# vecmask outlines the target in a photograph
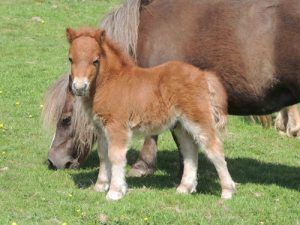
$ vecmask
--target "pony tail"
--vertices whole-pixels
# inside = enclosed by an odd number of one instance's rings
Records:
[[[101,24],[101,28],[106,30],[108,36],[118,43],[125,52],[131,55],[135,62],[137,57],[136,53],[137,49],[138,34],[138,30],[140,19],[140,11],[142,0],[125,0],[124,4],[109,14],[102,20]]]
[[[210,101],[211,101],[211,110],[212,112],[216,130],[221,134],[225,134],[226,136],[227,113],[227,107],[228,109],[227,100],[227,94],[223,86],[217,77],[215,73],[206,71],[206,80],[208,85]]]

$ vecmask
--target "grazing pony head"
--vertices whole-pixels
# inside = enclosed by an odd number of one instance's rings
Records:
[[[81,102],[77,97],[73,96],[68,87],[69,85],[69,73],[58,79],[48,91],[45,96],[42,116],[45,127],[50,127],[51,125],[55,127],[55,133],[52,140],[48,154],[48,165],[49,169],[55,169],[76,168],[81,165],[88,155],[95,139],[94,131],[92,125],[90,125],[88,118],[85,113],[81,104]]]
[[[93,30],[89,28],[83,28],[77,31],[67,27],[66,32],[67,38],[70,44],[69,53],[69,60],[71,64],[71,78],[72,82],[71,87],[74,95],[81,96],[88,96],[90,89],[91,85],[96,78],[100,68],[100,58],[105,53],[101,49],[101,44],[105,37],[105,31],[100,29],[96,30]],[[80,49],[80,51],[77,50]]]

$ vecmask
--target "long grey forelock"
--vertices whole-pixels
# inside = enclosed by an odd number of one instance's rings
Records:
[[[68,89],[69,79],[69,73],[66,73],[53,84],[48,90],[44,98],[44,104],[42,114],[43,126],[46,127],[52,126],[56,125],[60,118],[65,104]]]
[[[71,124],[71,128],[74,133],[74,140],[76,140],[76,145],[78,146],[77,150],[78,155],[85,154],[83,155],[87,154],[83,151],[86,151],[88,145],[88,150],[90,150],[93,144],[93,143],[96,139],[96,135],[94,131],[93,125],[90,120],[82,104],[80,97],[75,97],[74,105],[73,110],[73,114]]]

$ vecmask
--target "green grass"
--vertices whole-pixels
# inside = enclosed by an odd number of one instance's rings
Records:
[[[0,151],[0,224],[63,224],[171,224],[300,224],[300,142],[294,139],[278,136],[274,129],[266,130],[257,125],[250,124],[240,118],[230,117],[229,134],[224,144],[229,169],[234,180],[238,183],[236,196],[230,201],[220,201],[220,186],[215,170],[201,153],[199,159],[199,176],[198,193],[189,196],[176,194],[175,189],[178,166],[178,154],[168,132],[159,139],[158,169],[154,175],[143,178],[128,178],[129,192],[121,201],[112,203],[105,200],[105,195],[93,192],[92,188],[97,176],[98,159],[95,151],[81,170],[49,171],[45,162],[52,132],[41,129],[40,117],[42,98],[49,85],[64,72],[68,70],[67,57],[67,44],[64,31],[67,26],[97,25],[104,14],[112,9],[119,1],[83,0],[49,1],[43,0],[1,0],[0,9]],[[132,149],[128,154],[131,164],[139,153]],[[139,149],[142,141],[136,140],[131,148]],[[32,17],[41,17],[40,21],[35,21]]]

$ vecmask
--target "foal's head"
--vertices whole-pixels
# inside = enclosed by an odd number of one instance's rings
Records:
[[[95,79],[98,73],[100,66],[100,58],[103,53],[101,50],[101,43],[104,39],[105,35],[105,31],[100,29],[94,30],[87,28],[83,28],[77,31],[67,27],[66,31],[67,37],[70,44],[69,53],[69,60],[71,64],[71,73],[72,85],[71,85],[73,93],[78,96],[87,96],[89,93],[90,87],[92,83]]]

